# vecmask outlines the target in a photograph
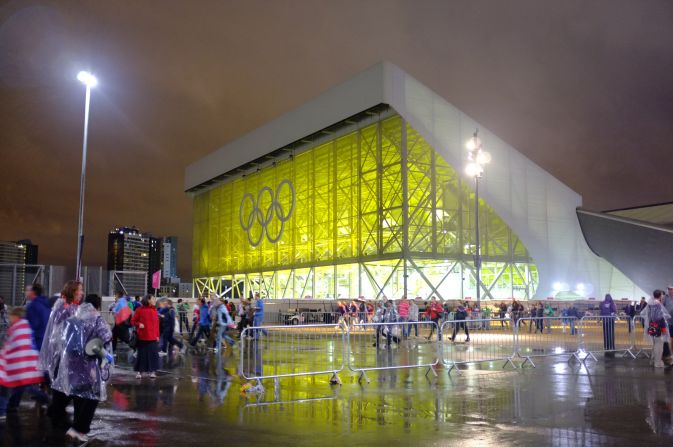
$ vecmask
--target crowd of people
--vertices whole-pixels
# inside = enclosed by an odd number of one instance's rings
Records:
[[[106,400],[106,385],[119,343],[125,343],[132,349],[137,379],[156,379],[160,356],[184,355],[188,344],[194,348],[198,346],[220,353],[233,350],[239,337],[251,326],[256,329],[247,332],[252,339],[264,333],[264,300],[258,293],[250,300],[242,299],[236,304],[214,294],[200,299],[194,307],[190,328],[189,304],[178,298],[175,309],[171,299],[156,299],[152,294],[133,298],[118,292],[109,308],[114,317],[111,325],[101,314],[101,297],[91,294],[85,297],[82,283],[68,280],[57,299],[46,298],[39,283],[26,287],[26,305],[10,308],[0,301],[0,325],[6,325],[5,340],[0,351],[0,421],[5,420],[7,412],[16,412],[23,395],[29,394],[51,419],[54,427],[62,428],[69,438],[85,442],[99,401]],[[438,341],[442,339],[441,327],[444,321],[454,321],[449,339],[454,342],[461,331],[465,333],[465,342],[470,342],[470,329],[485,329],[494,321],[526,329],[530,333],[548,333],[552,331],[551,316],[562,322],[563,330],[576,335],[576,320],[583,315],[573,304],[555,310],[550,303],[531,302],[527,309],[517,300],[479,307],[472,303],[462,302],[450,307],[433,296],[428,302],[403,296],[398,300],[381,299],[376,301],[357,300],[337,303],[340,323],[352,326],[370,322],[375,328],[373,346],[389,348],[405,339],[418,336],[421,322],[432,322],[426,340],[432,340],[436,329]],[[639,303],[628,303],[621,311],[627,317],[629,332],[634,328],[634,317],[639,316],[646,338],[653,344],[651,364],[658,368],[673,364],[670,342],[670,326],[673,313],[673,285],[667,291],[655,290],[649,301],[643,297]],[[615,323],[619,310],[608,293],[598,307],[598,313],[602,320],[604,349],[607,355],[615,352]],[[71,402],[74,408],[72,420],[68,419],[66,409]]]

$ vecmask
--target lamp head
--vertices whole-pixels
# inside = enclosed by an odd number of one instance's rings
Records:
[[[98,82],[96,77],[94,75],[87,71],[80,71],[77,76],[77,79],[88,87],[92,88],[96,86]]]

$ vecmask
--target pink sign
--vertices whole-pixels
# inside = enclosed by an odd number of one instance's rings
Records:
[[[161,274],[161,270],[158,270],[152,274],[152,288],[157,289],[160,287]]]

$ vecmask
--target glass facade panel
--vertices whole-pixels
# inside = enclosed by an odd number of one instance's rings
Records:
[[[363,125],[353,124],[352,128],[247,174],[220,184],[194,196],[193,269],[197,291],[211,290],[219,280],[221,291],[246,297],[258,291],[272,298],[313,298],[397,297],[406,292],[410,296],[427,297],[434,294],[444,299],[459,299],[475,296],[474,258],[475,248],[474,192],[453,167],[449,166],[423,138],[399,116],[390,114]],[[484,201],[479,201],[479,216],[482,262],[482,295],[484,299],[528,298],[534,294],[537,283],[537,271],[525,247],[501,218]]]

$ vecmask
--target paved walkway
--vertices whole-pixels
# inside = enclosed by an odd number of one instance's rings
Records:
[[[441,369],[437,380],[427,379],[422,369],[370,373],[371,383],[359,386],[356,374],[342,374],[343,386],[329,385],[329,376],[283,379],[278,390],[269,381],[264,396],[240,394],[241,383],[235,375],[238,357],[226,354],[218,358],[212,353],[205,356],[190,355],[164,360],[164,372],[155,380],[136,380],[124,357],[108,389],[109,399],[98,409],[89,445],[108,446],[267,445],[320,446],[437,445],[530,445],[655,446],[673,443],[673,369],[653,371],[645,359],[599,358],[599,363],[589,362],[587,367],[567,363],[563,358],[537,360],[538,369],[502,370],[498,364],[465,370],[463,375],[450,377]],[[61,435],[51,430],[48,422],[27,401],[17,415],[0,427],[2,445],[23,446],[65,445]]]

